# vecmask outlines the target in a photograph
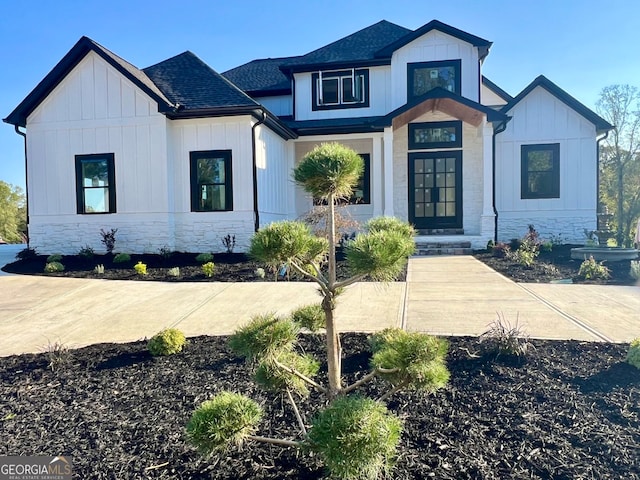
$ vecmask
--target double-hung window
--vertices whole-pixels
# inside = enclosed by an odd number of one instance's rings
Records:
[[[196,212],[227,211],[233,210],[232,176],[232,156],[230,150],[215,150],[213,151],[204,151],[190,152],[191,186],[191,211]]]
[[[360,70],[352,69],[350,70],[326,72],[321,71],[317,73],[312,73],[312,109],[317,110],[369,107],[369,70]]]
[[[456,94],[461,94],[461,60],[448,60],[442,61],[411,63],[407,64],[408,99],[423,95],[433,89],[438,87]]]
[[[551,144],[521,145],[521,199],[529,199],[560,198],[560,176],[559,143]]]
[[[116,213],[115,173],[114,160],[114,153],[82,155],[75,156],[76,176],[76,192],[77,214]]]

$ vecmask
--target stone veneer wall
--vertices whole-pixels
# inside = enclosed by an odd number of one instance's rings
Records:
[[[514,238],[521,238],[527,233],[529,224],[533,225],[540,236],[543,240],[556,240],[562,243],[575,244],[582,244],[586,241],[585,230],[591,231],[596,229],[596,219],[589,215],[585,215],[584,212],[575,212],[571,215],[572,212],[563,212],[563,216],[558,216],[555,211],[553,214],[545,215],[514,216],[498,213],[498,237],[499,241],[508,241]]]

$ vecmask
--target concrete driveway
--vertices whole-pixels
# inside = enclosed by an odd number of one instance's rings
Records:
[[[337,315],[340,331],[370,332],[394,326],[441,335],[479,335],[499,314],[512,323],[518,321],[524,332],[535,338],[627,342],[640,335],[640,287],[579,285],[516,284],[470,256],[410,258],[407,281],[382,284],[363,282],[350,286],[338,300]],[[0,277],[0,356],[46,350],[48,344],[59,342],[71,347],[104,342],[126,342],[148,338],[163,328],[175,326],[183,330],[187,336],[228,334],[257,314],[271,312],[283,315],[302,305],[320,302],[316,287],[310,283],[285,282],[215,283],[168,283],[144,281],[116,281],[13,275]]]

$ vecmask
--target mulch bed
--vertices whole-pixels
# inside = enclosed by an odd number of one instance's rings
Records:
[[[259,434],[295,439],[295,420],[287,402],[259,390],[252,382],[249,368],[228,350],[225,337],[193,337],[183,353],[171,357],[151,358],[144,343],[95,345],[70,352],[66,362],[49,369],[47,354],[0,357],[0,455],[72,455],[75,478],[90,479],[243,479],[326,478],[319,460],[290,449],[251,443],[210,460],[201,457],[186,441],[185,426],[195,407],[224,388],[256,398],[267,410]],[[388,407],[406,420],[396,467],[391,479],[640,479],[640,371],[623,362],[628,345],[535,340],[524,361],[481,354],[477,338],[451,338],[448,364],[451,374],[450,385],[430,396],[413,393],[393,395]],[[369,363],[364,334],[344,334],[344,374],[350,382]],[[322,355],[323,337],[306,335],[300,344],[305,351]],[[300,406],[306,419],[313,415],[312,401],[303,401]],[[374,382],[365,393],[379,394],[385,385]]]
[[[578,276],[579,271],[582,260],[571,259],[570,249],[579,245],[557,245],[549,252],[541,251],[534,264],[530,267],[523,266],[505,257],[499,258],[484,250],[475,252],[474,257],[516,282],[529,283],[547,283],[560,280],[570,280],[574,283],[585,283],[609,285],[634,285],[638,282],[629,275],[630,267],[630,261],[604,262],[605,266],[610,270],[610,279],[586,280]]]

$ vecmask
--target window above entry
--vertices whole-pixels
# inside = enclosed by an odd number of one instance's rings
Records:
[[[312,110],[322,110],[352,108],[361,108],[369,106],[369,70],[363,69],[357,70],[352,68],[351,70],[331,71],[322,71],[312,74]]]
[[[421,96],[433,89],[439,87],[456,94],[461,94],[461,60],[447,60],[443,61],[412,63],[407,64],[408,99]]]

